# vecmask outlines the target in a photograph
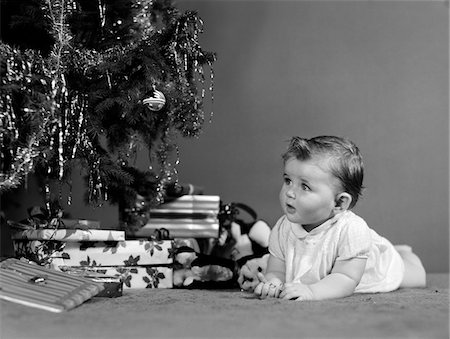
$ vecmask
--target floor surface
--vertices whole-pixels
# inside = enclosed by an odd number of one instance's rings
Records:
[[[8,302],[1,301],[1,339],[18,338],[428,338],[449,338],[449,283],[448,274],[429,274],[428,287],[423,289],[405,289],[383,294],[358,294],[343,299],[315,302],[302,302],[273,299],[260,300],[249,294],[236,290],[215,290],[151,289],[127,291],[120,298],[94,298],[74,309],[64,313],[53,313]]]

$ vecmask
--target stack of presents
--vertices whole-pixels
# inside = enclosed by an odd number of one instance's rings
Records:
[[[205,195],[184,195],[150,210],[150,217],[144,225],[136,229],[114,230],[104,229],[98,221],[58,218],[56,227],[49,224],[43,228],[26,226],[23,222],[12,224],[14,249],[17,258],[25,258],[48,268],[101,282],[110,287],[105,289],[105,296],[118,296],[122,294],[122,289],[163,288],[178,287],[174,282],[174,271],[177,251],[181,248],[188,249],[188,252],[198,252],[198,239],[208,240],[212,239],[217,240],[219,236],[219,214],[221,205],[219,196]]]

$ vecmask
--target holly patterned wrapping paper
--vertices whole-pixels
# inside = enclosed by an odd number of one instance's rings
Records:
[[[13,242],[17,257],[23,257],[41,264],[57,269],[61,266],[127,266],[150,265],[165,265],[173,263],[173,240],[135,240],[100,242],[73,242],[30,240],[17,240],[16,238]]]
[[[173,288],[173,268],[168,266],[84,266],[80,267],[61,267],[62,270],[70,274],[82,276],[97,275],[99,274],[107,276],[112,276],[120,278],[123,283],[123,289],[163,288]]]
[[[89,229],[28,229],[12,233],[12,239],[15,240],[19,239],[34,240],[54,240],[68,242],[93,241],[125,241],[125,231]]]

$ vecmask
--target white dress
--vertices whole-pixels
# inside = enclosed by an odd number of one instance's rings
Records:
[[[269,250],[272,255],[286,263],[286,282],[301,282],[305,284],[312,284],[318,282],[330,273],[336,261],[354,258],[367,258],[366,267],[361,280],[355,289],[355,293],[364,293],[387,292],[395,290],[400,286],[404,275],[404,263],[392,244],[369,227],[363,219],[349,210],[341,213],[312,230],[308,232],[299,224],[292,223],[284,216],[279,219],[271,232],[269,243]]]

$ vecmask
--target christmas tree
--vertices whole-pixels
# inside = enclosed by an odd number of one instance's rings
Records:
[[[199,37],[203,29],[203,23],[195,11],[180,12],[170,0],[3,0],[1,4],[2,22],[0,49],[1,56],[0,115],[0,191],[17,188],[32,171],[41,179],[49,202],[51,194],[50,183],[54,181],[70,184],[71,169],[76,165],[85,169],[87,199],[90,204],[100,205],[104,202],[132,204],[137,196],[142,196],[153,205],[162,202],[166,184],[176,182],[176,165],[179,159],[176,137],[199,137],[205,118],[203,101],[207,93],[213,100],[213,73],[214,53],[204,51],[199,44]],[[149,150],[149,170],[141,170],[135,167],[136,153],[144,147]]]

